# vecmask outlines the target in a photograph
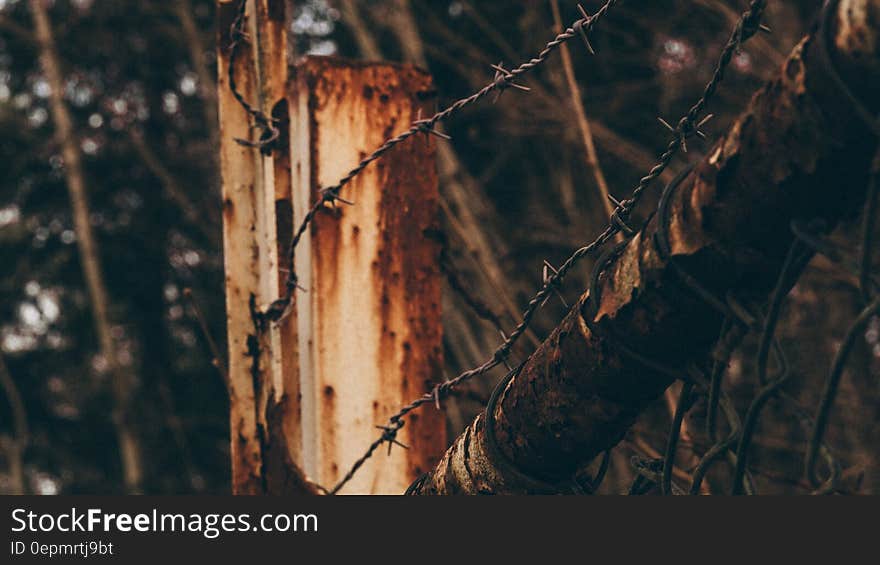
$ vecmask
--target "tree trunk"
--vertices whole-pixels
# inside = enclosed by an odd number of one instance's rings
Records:
[[[863,196],[877,137],[824,62],[818,32],[826,33],[829,56],[844,82],[875,116],[880,102],[880,0],[841,0],[829,17],[828,25],[800,42],[783,66],[780,76],[758,92],[736,123],[673,192],[667,209],[669,254],[714,295],[762,300],[770,292],[792,240],[790,222],[823,218],[830,225],[851,215]],[[722,316],[682,283],[673,266],[654,244],[662,234],[660,214],[656,214],[607,266],[596,287],[598,305],[591,305],[586,291],[567,316],[501,392],[492,415],[496,449],[487,441],[485,413],[478,416],[447,452],[434,471],[412,489],[419,494],[534,493],[568,480],[598,455],[618,443],[643,409],[671,384],[673,377],[636,359],[632,353],[678,369],[683,377],[689,364],[706,359],[719,332]]]
[[[51,89],[50,105],[58,142],[61,148],[81,264],[91,303],[95,328],[98,337],[101,356],[105,359],[110,377],[114,403],[113,418],[120,452],[125,488],[128,493],[140,492],[142,476],[140,448],[138,440],[128,421],[130,410],[131,378],[119,365],[116,345],[112,336],[109,309],[109,298],[101,267],[99,250],[89,219],[89,207],[82,164],[70,114],[64,100],[64,81],[47,11],[42,0],[31,0],[30,5],[35,27],[35,35],[39,45],[43,69]]]

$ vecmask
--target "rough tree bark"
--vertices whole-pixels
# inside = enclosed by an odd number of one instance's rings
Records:
[[[64,99],[64,82],[59,59],[45,3],[40,0],[31,0],[30,6],[43,69],[51,89],[50,108],[55,126],[57,139],[61,149],[81,264],[91,303],[95,328],[99,342],[100,352],[106,363],[110,377],[114,403],[113,416],[120,453],[125,488],[128,493],[140,492],[142,478],[141,451],[137,438],[128,420],[130,416],[131,376],[119,366],[115,342],[112,336],[109,308],[110,301],[102,272],[99,249],[89,219],[89,207],[83,168],[71,117]]]
[[[672,378],[640,363],[621,349],[620,342],[607,336],[624,336],[629,349],[682,370],[690,362],[706,358],[719,331],[722,316],[681,285],[671,265],[661,257],[653,243],[660,219],[655,216],[609,265],[599,280],[599,303],[591,320],[587,291],[501,394],[494,410],[494,431],[499,451],[491,450],[486,440],[485,414],[480,414],[451,447],[432,473],[414,489],[416,494],[526,493],[542,490],[515,470],[550,483],[563,481],[620,440],[642,410],[671,384]],[[741,117],[681,184],[669,202],[669,240],[672,256],[703,284],[722,297],[729,292],[755,299],[768,295],[791,241],[790,221],[822,218],[831,225],[852,214],[863,196],[876,138],[824,66],[815,31],[795,48],[776,79],[757,92]],[[830,56],[849,88],[876,114],[880,100],[880,0],[840,0],[826,27]]]

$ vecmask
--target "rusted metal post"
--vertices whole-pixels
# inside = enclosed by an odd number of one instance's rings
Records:
[[[399,406],[426,392],[441,376],[440,280],[438,270],[439,243],[429,235],[437,224],[438,186],[433,139],[427,135],[401,144],[347,186],[342,197],[355,201],[354,205],[337,204],[320,213],[296,251],[295,266],[300,282],[309,292],[298,294],[299,373],[302,392],[302,464],[308,475],[324,485],[333,485],[375,438],[376,431]],[[414,120],[432,113],[434,90],[430,76],[409,66],[355,63],[332,58],[308,58],[297,66],[291,85],[290,130],[295,226],[319,196],[319,188],[333,184],[385,139],[409,127]],[[398,493],[439,459],[446,445],[445,422],[442,412],[428,409],[409,421],[398,438],[410,447],[371,459],[342,493]]]
[[[333,59],[307,59],[298,66],[293,82],[288,78],[284,1],[249,0],[243,5],[237,0],[219,0],[218,84],[228,331],[232,482],[234,493],[268,493],[313,492],[298,470],[303,467],[314,481],[331,486],[374,437],[375,429],[401,404],[425,392],[441,375],[440,291],[437,259],[440,246],[429,234],[435,228],[438,192],[432,139],[415,139],[400,146],[346,189],[358,205],[320,213],[297,250],[297,274],[309,293],[297,293],[287,316],[277,323],[262,319],[259,314],[282,294],[289,270],[287,249],[294,227],[325,185],[332,183],[386,138],[433,108],[433,88],[429,76],[410,67],[353,64]],[[398,437],[414,447],[371,462],[345,492],[398,493],[438,460],[446,446],[444,417],[437,411],[412,422]],[[261,121],[242,102],[261,114],[279,133],[253,127]],[[236,140],[259,141],[261,136],[272,144],[254,148]]]
[[[296,461],[299,449],[298,392],[296,349],[282,345],[295,342],[295,316],[257,331],[254,314],[279,297],[287,266],[282,264],[291,224],[289,155],[285,134],[262,151],[236,140],[258,140],[260,131],[252,127],[255,121],[236,98],[235,93],[263,115],[284,121],[286,112],[287,57],[284,2],[265,0],[247,0],[242,18],[239,0],[218,1],[218,91],[220,122],[220,163],[222,176],[224,253],[226,280],[232,475],[232,492],[242,494],[287,492],[292,487],[284,474],[270,471],[279,470],[278,461]],[[232,29],[240,21],[240,34]],[[235,88],[230,83],[230,63]]]

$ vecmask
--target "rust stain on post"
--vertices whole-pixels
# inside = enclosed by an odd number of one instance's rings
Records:
[[[319,214],[296,254],[296,270],[308,293],[300,295],[297,307],[303,416],[303,464],[308,474],[323,484],[333,485],[376,436],[377,430],[398,407],[430,389],[441,376],[440,280],[438,270],[439,244],[428,236],[437,223],[438,187],[433,140],[419,135],[395,148],[346,187],[343,196],[356,202],[354,206],[342,205]],[[330,58],[309,58],[297,66],[291,92],[291,148],[296,224],[318,195],[319,189],[337,181],[362,158],[389,137],[404,130],[419,116],[433,113],[433,86],[429,75],[408,66],[356,63]],[[412,449],[392,451],[392,457],[375,457],[343,492],[354,493],[400,493],[413,479],[436,463],[446,447],[445,421],[441,412],[427,410],[410,419],[399,438]]]

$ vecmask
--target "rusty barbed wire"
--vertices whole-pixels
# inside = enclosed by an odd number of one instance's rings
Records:
[[[804,458],[806,479],[818,495],[837,491],[841,467],[823,438],[844,367],[855,338],[870,320],[880,313],[880,299],[873,299],[880,284],[873,272],[871,252],[877,204],[880,150],[874,162],[865,205],[860,255],[855,259],[821,236],[822,224],[792,225],[794,241],[763,314],[743,305],[732,296],[716,297],[673,261],[669,261],[686,287],[725,316],[710,372],[693,365],[684,376],[678,369],[661,366],[623,346],[623,350],[646,364],[684,380],[684,386],[673,419],[664,456],[655,460],[633,459],[636,475],[630,494],[645,494],[657,486],[663,494],[685,494],[684,490],[671,479],[683,419],[698,394],[707,397],[706,434],[714,443],[702,456],[691,474],[690,494],[699,494],[701,484],[712,465],[725,457],[733,471],[731,494],[758,492],[748,469],[749,452],[760,413],[773,398],[787,406],[810,435]],[[396,439],[409,413],[432,402],[436,407],[460,385],[503,364],[510,370],[502,385],[517,374],[507,363],[512,348],[552,293],[558,293],[561,282],[579,260],[601,248],[620,232],[630,239],[638,231],[628,224],[630,215],[649,185],[663,173],[679,150],[687,153],[687,140],[693,136],[706,138],[701,129],[712,115],[703,115],[737,49],[758,31],[770,31],[760,22],[767,1],[754,0],[742,15],[722,51],[711,78],[698,100],[674,126],[659,117],[658,121],[674,134],[656,163],[623,201],[612,200],[615,207],[610,223],[594,241],[577,249],[558,269],[545,265],[542,286],[527,305],[517,326],[504,339],[486,362],[440,384],[398,410],[380,429],[382,433],[353,464],[328,494],[338,494],[382,445],[407,447]],[[785,296],[801,275],[810,258],[817,252],[857,276],[865,307],[848,329],[844,343],[835,356],[815,417],[811,417],[782,387],[792,375],[775,331]],[[352,204],[340,197],[340,190],[392,148],[418,133],[433,134],[438,124],[466,106],[511,87],[527,91],[513,80],[542,64],[560,44],[580,35],[590,53],[595,53],[587,35],[596,21],[618,2],[609,0],[591,17],[579,6],[582,17],[548,43],[536,57],[511,70],[495,64],[493,82],[428,119],[417,119],[408,130],[386,141],[337,183],[324,189],[297,229],[288,250],[291,266],[297,244],[322,208],[337,201]],[[757,378],[762,387],[750,403],[744,421],[740,420],[731,400],[723,390],[724,367],[747,330],[757,329],[761,332],[756,358]],[[270,152],[277,122],[250,106],[235,87],[233,66],[237,43],[244,38],[245,1],[241,2],[231,33],[230,85],[236,98],[263,131],[259,142],[238,142]],[[296,274],[290,271],[284,295],[262,313],[251,304],[256,332],[284,316],[297,285]],[[470,296],[455,272],[446,271],[450,284],[477,314],[500,328],[501,324],[491,308]],[[661,218],[660,240],[654,242],[664,256],[665,204],[688,170],[664,189],[658,211]],[[593,492],[600,484],[609,464],[606,451],[599,471],[584,490],[572,482],[566,487]],[[595,288],[604,269],[616,256],[617,245],[596,264],[590,288]],[[719,408],[727,423],[728,435],[719,441],[717,419]],[[773,378],[767,379],[768,360],[772,351],[778,369]],[[826,477],[818,477],[817,465],[820,455],[825,462]],[[861,107],[854,108],[860,117],[871,116]],[[859,104],[847,89],[847,98]],[[871,122],[872,129],[879,132],[878,124]],[[497,398],[498,386],[491,398]]]
[[[573,22],[571,26],[556,36],[534,57],[512,69],[506,69],[501,65],[491,65],[495,73],[493,79],[482,88],[469,96],[458,100],[429,118],[416,120],[409,129],[387,140],[369,155],[360,161],[358,165],[335,184],[321,189],[320,196],[304,216],[289,245],[288,260],[291,267],[285,286],[285,293],[267,308],[264,316],[273,321],[279,321],[286,313],[292,300],[292,294],[299,285],[294,267],[295,250],[309,226],[322,208],[338,201],[348,204],[352,204],[340,197],[341,190],[373,163],[399,144],[417,134],[433,134],[438,124],[448,119],[464,108],[481,100],[493,93],[499,93],[509,88],[529,90],[515,82],[515,80],[543,64],[559,46],[575,37],[581,37],[589,45],[587,37],[593,26],[605,16],[621,0],[608,0],[593,15],[589,15],[581,8],[581,17]]]
[[[615,203],[616,208],[610,223],[596,239],[578,249],[558,268],[545,277],[543,285],[529,302],[520,322],[483,364],[435,386],[432,390],[403,407],[391,417],[381,436],[373,442],[329,492],[335,495],[349,482],[382,444],[394,438],[404,425],[404,418],[411,412],[428,403],[438,405],[448,391],[471,379],[488,372],[506,362],[511,349],[530,324],[536,312],[576,264],[584,257],[602,247],[618,233],[624,233],[631,238],[635,232],[627,223],[628,217],[649,185],[664,172],[679,149],[686,150],[686,139],[699,131],[697,124],[703,124],[702,113],[715,93],[736,50],[762,27],[760,22],[767,0],[753,0],[738,22],[722,52],[711,78],[699,99],[678,122],[672,139],[654,167],[639,182],[627,200]],[[511,80],[544,61],[557,46],[577,35],[584,38],[598,18],[618,2],[608,1],[593,17],[586,17],[582,8],[582,17],[561,34],[557,35],[538,56],[506,75]],[[495,89],[493,83],[469,97],[461,100],[446,110],[435,115],[429,122],[432,126],[450,114],[443,115],[459,104],[466,104],[479,99]],[[389,149],[388,144],[396,141],[399,137],[388,141],[335,186],[340,188],[371,162]],[[324,201],[323,197],[309,212],[294,239],[293,248],[312,218]],[[412,129],[402,135],[410,136],[415,133]]]
[[[322,208],[337,201],[351,204],[340,197],[340,191],[370,165],[403,141],[419,133],[433,133],[437,125],[461,110],[495,92],[502,92],[510,87],[525,89],[514,80],[539,66],[564,42],[578,35],[589,45],[588,32],[620,0],[609,0],[591,17],[581,8],[581,17],[547,44],[539,54],[515,68],[509,70],[500,65],[494,65],[495,74],[492,81],[472,95],[461,99],[427,119],[419,119],[406,131],[386,141],[334,185],[322,189],[320,196],[306,214],[292,237],[288,253],[288,263],[290,267],[283,295],[262,312],[252,311],[255,328],[262,328],[268,323],[280,321],[286,313],[292,301],[293,292],[300,287],[294,268],[295,250],[312,221]],[[394,443],[408,413],[429,402],[439,403],[446,392],[466,380],[485,373],[500,364],[505,363],[510,350],[527,328],[536,309],[546,299],[546,293],[559,282],[581,257],[608,241],[618,231],[610,226],[593,244],[580,249],[547,280],[544,287],[531,302],[521,322],[487,362],[435,387],[431,392],[405,406],[382,427],[383,432],[367,449],[364,455],[355,462],[347,474],[330,492],[334,494],[344,486],[381,445]],[[263,132],[259,143],[236,139],[239,143],[260,148],[261,152],[271,152],[271,142],[279,136],[273,118],[268,117],[247,102],[236,87],[234,65],[239,43],[247,37],[244,31],[246,0],[241,0],[236,17],[230,29],[230,51],[229,84],[234,96]]]
[[[265,114],[246,100],[242,93],[238,90],[235,71],[235,65],[240,44],[248,39],[245,29],[247,0],[240,0],[236,10],[236,15],[230,28],[229,59],[227,73],[229,88],[234,97],[246,112],[254,121],[257,128],[261,130],[260,138],[256,141],[238,138],[234,138],[236,142],[244,146],[258,148],[262,154],[269,155],[276,140],[280,137],[279,120]]]

